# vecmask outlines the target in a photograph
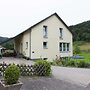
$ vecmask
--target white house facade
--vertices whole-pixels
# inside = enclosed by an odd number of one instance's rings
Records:
[[[72,34],[70,30],[69,31],[68,27],[59,16],[55,13],[50,16],[46,18],[38,23],[34,25],[25,31],[21,33],[15,37],[14,36],[15,40],[15,47],[14,47],[17,53],[23,54],[25,56],[31,59],[40,59],[40,58],[49,60],[50,61],[55,60],[57,56],[60,57],[66,57],[71,56],[73,55],[72,38]]]

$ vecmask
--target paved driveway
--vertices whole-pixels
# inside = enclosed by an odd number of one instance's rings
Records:
[[[2,57],[4,58],[0,59],[0,63],[3,63],[4,62],[8,64],[11,63],[20,64],[33,65],[35,63],[33,61],[24,59],[23,58],[19,58],[7,57]]]
[[[52,72],[54,77],[58,79],[70,82],[76,84],[81,85],[86,87],[90,82],[90,69],[74,68],[60,67],[56,66],[52,66]]]

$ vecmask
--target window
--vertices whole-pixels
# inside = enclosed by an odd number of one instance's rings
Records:
[[[69,51],[69,43],[67,43],[67,51]]]
[[[47,42],[43,42],[43,48],[46,49],[47,49]]]
[[[46,38],[47,36],[47,26],[43,26],[43,37]]]
[[[28,49],[28,42],[26,42],[26,49]]]
[[[60,51],[62,51],[62,43],[60,43]]]
[[[60,30],[60,38],[64,37],[63,36],[63,28],[58,29]]]
[[[63,51],[66,51],[65,43],[63,43]]]
[[[66,51],[70,51],[70,43],[66,43],[60,42],[59,45],[59,50],[65,52]]]

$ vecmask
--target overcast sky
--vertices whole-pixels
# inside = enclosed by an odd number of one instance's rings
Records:
[[[43,19],[52,14],[56,12],[57,12],[57,13],[64,21],[68,26],[70,25],[74,25],[80,23],[84,21],[90,20],[90,0],[0,0],[0,36],[8,37],[12,37],[16,35],[30,27],[32,25]]]

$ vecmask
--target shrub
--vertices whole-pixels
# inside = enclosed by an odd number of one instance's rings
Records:
[[[74,46],[74,51],[73,49],[74,54],[79,54],[80,52],[80,47],[77,45]]]
[[[69,66],[74,67],[76,66],[76,62],[74,60],[70,60],[66,62],[68,63],[65,64],[65,66]]]
[[[51,66],[49,62],[47,61],[40,60],[38,61],[34,64],[34,71],[36,75],[41,76],[50,76],[51,74]]]
[[[18,67],[17,66],[13,64],[13,65],[8,66],[8,67],[5,71],[4,77],[6,84],[10,84],[8,85],[13,84],[17,83],[20,75],[20,71]]]
[[[84,61],[85,60],[80,60],[77,64],[77,66],[81,68],[85,68],[89,67],[89,63]]]
[[[67,62],[69,61],[65,59],[64,59],[61,61],[63,66],[66,66]]]
[[[12,57],[16,55],[12,52],[5,52],[7,53],[3,53],[2,56],[5,57]]]

